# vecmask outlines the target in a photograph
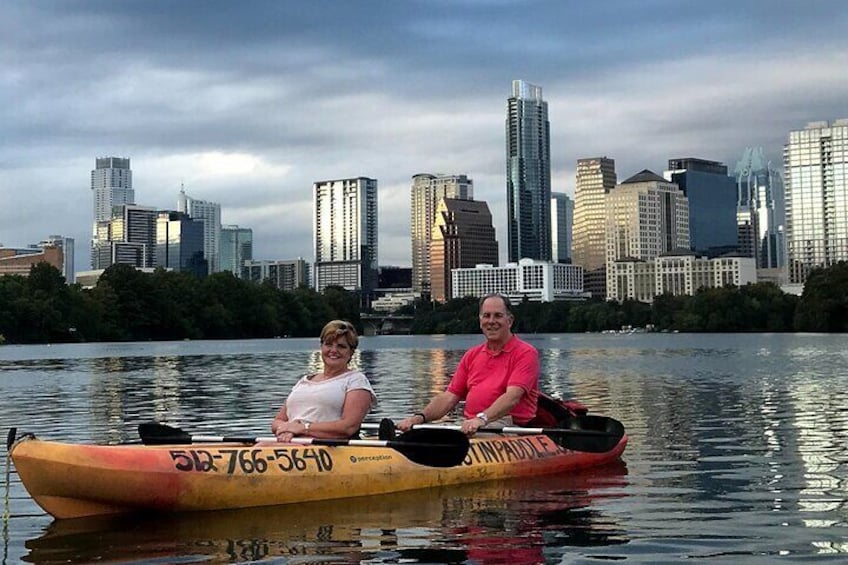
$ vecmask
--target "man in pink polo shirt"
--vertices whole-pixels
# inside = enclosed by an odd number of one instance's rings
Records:
[[[490,424],[495,426],[524,425],[536,416],[538,393],[539,357],[536,349],[513,334],[511,330],[514,319],[509,300],[498,293],[481,297],[479,311],[480,328],[486,337],[486,342],[470,349],[464,354],[447,389],[433,398],[424,409],[398,423],[397,428],[405,432],[413,426],[441,418],[457,405],[460,400],[465,400],[464,419],[461,426],[464,433],[472,435],[480,428]]]

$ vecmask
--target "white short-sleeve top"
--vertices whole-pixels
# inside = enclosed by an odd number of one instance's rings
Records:
[[[371,403],[372,409],[376,404],[376,396],[372,387],[366,376],[362,372],[355,370],[350,371],[323,381],[315,382],[311,380],[312,375],[307,375],[301,378],[293,387],[286,401],[287,414],[289,421],[300,420],[311,422],[334,421],[341,419],[346,393],[353,390],[367,390],[371,396]]]

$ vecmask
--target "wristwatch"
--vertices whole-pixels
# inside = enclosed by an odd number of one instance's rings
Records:
[[[489,420],[489,419],[485,412],[482,411],[475,415],[475,418],[480,419],[483,423],[484,426],[488,424]]]
[[[311,423],[309,421],[303,420],[302,422],[304,426],[305,431],[309,431]]]

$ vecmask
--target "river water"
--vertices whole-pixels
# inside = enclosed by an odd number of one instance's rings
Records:
[[[2,563],[449,563],[683,563],[848,562],[848,336],[759,334],[549,334],[524,337],[541,351],[543,390],[588,404],[592,412],[622,420],[631,439],[621,464],[577,475],[267,509],[122,519],[55,521],[31,501],[1,447],[6,472]],[[156,418],[196,433],[268,435],[271,418],[297,377],[319,366],[318,338],[213,342],[168,342],[0,347],[0,425],[4,434],[12,426],[43,438],[96,443],[137,442],[136,424]],[[399,418],[421,408],[433,393],[443,390],[462,352],[482,337],[472,336],[384,336],[363,338],[355,362],[369,375],[381,401],[368,419]]]

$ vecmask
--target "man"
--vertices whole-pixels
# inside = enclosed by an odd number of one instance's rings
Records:
[[[421,424],[441,418],[457,405],[459,401],[465,399],[464,420],[461,425],[462,432],[472,436],[479,429],[490,423],[501,427],[511,425],[523,425],[533,419],[536,413],[538,394],[539,356],[536,349],[513,334],[511,330],[514,319],[509,299],[496,293],[481,297],[479,309],[480,327],[487,341],[470,349],[464,354],[447,389],[433,398],[424,409],[398,423],[397,428],[405,432],[417,424]]]

